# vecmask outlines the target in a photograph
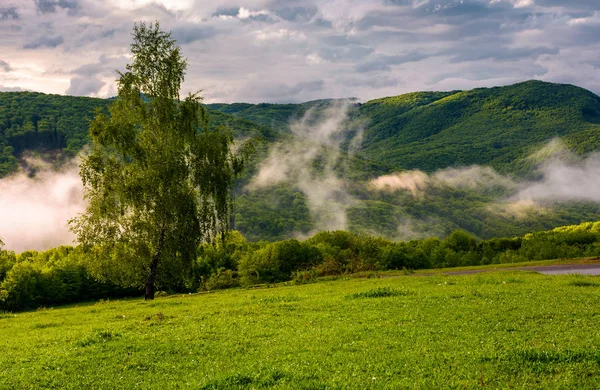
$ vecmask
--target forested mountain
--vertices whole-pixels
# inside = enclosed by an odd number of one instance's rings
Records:
[[[59,150],[66,156],[74,156],[87,142],[88,121],[93,115],[95,109],[107,107],[107,100],[89,98],[43,94],[30,92],[0,92],[0,177],[5,176],[17,169],[18,163],[17,157],[24,151],[40,149],[49,150]]]
[[[371,101],[362,106],[361,111],[375,119],[365,134],[364,149],[365,155],[386,163],[408,169],[416,168],[428,171],[450,166],[478,164],[491,166],[502,172],[526,173],[529,168],[523,160],[543,143],[554,137],[559,137],[580,154],[600,149],[600,97],[586,90],[571,85],[557,85],[536,81],[530,81],[511,86],[458,92],[447,94],[413,94]]]
[[[600,97],[589,91],[572,85],[555,84],[538,81],[529,81],[509,86],[447,92],[418,92],[372,100],[358,106],[354,115],[367,120],[362,146],[359,155],[383,165],[399,169],[418,169],[431,172],[441,168],[476,164],[492,166],[501,172],[524,174],[531,168],[525,158],[552,138],[561,137],[572,150],[581,155],[600,149]],[[290,119],[300,117],[311,106],[311,102],[302,104],[218,104],[208,105],[212,109],[227,113],[265,125],[272,124],[285,131]]]
[[[344,214],[344,228],[357,233],[372,233],[395,239],[407,239],[432,235],[443,236],[456,229],[464,229],[482,238],[517,235],[600,218],[600,209],[594,200],[562,202],[549,200],[522,207],[513,198],[522,181],[540,176],[539,161],[530,157],[550,141],[559,138],[568,150],[582,157],[600,149],[600,97],[586,90],[573,86],[531,81],[510,86],[446,92],[419,92],[373,100],[362,104],[350,100],[340,125],[350,129],[335,134],[323,141],[311,133],[298,134],[290,124],[304,120],[307,127],[323,122],[328,107],[340,101],[326,100],[295,104],[208,104],[212,126],[225,125],[232,129],[238,139],[256,139],[256,151],[236,190],[235,226],[250,240],[275,240],[308,235],[322,228],[323,210],[317,207],[319,202],[334,202]],[[87,124],[97,109],[105,110],[110,100],[19,92],[0,93],[0,178],[16,171],[23,152],[52,151],[54,158],[73,157],[87,142]],[[312,156],[302,180],[290,176],[262,188],[249,185],[274,151],[281,151],[308,144],[299,148]],[[435,176],[438,170],[450,167],[467,167],[475,164],[493,168],[492,174],[485,170],[464,171],[471,181],[469,185],[451,185]],[[404,187],[396,191],[374,190],[371,180],[380,176],[415,169],[422,171],[402,178]],[[312,189],[321,191],[321,198],[316,199]],[[482,172],[488,172],[487,176],[474,178]],[[291,157],[282,156],[289,165]]]
[[[94,117],[96,109],[105,110],[112,100],[104,99],[44,94],[32,92],[0,92],[0,178],[17,170],[18,164],[18,159],[25,151],[47,151],[60,152],[57,156],[68,157],[74,157],[88,141],[88,123]],[[273,141],[277,136],[277,131],[237,117],[214,111],[211,115],[211,122],[213,126],[223,125],[231,128],[236,136],[243,137],[253,137]]]

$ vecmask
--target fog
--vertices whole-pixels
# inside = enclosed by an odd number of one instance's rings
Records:
[[[54,171],[47,165],[36,162],[37,165],[41,165],[39,172],[32,178],[21,172],[0,180],[0,236],[5,244],[5,249],[13,250],[17,252],[28,250],[43,250],[62,245],[72,245],[74,237],[67,227],[67,221],[85,209],[85,204],[82,198],[82,186],[76,162],[68,164],[59,171]]]
[[[341,145],[350,131],[354,135],[350,143],[350,148],[355,148],[362,137],[362,128],[348,125],[348,112],[351,106],[351,101],[334,101],[323,107],[310,108],[301,119],[293,122],[290,128],[295,137],[272,147],[268,157],[259,167],[258,173],[249,184],[248,189],[265,188],[284,181],[291,183],[301,190],[306,195],[316,231],[347,229],[347,209],[353,205],[356,200],[347,192],[347,183],[334,172],[334,166],[340,155]]]
[[[417,199],[424,196],[432,189],[453,188],[474,191],[497,190],[487,206],[488,212],[519,218],[530,218],[550,212],[553,204],[564,202],[600,202],[600,154],[593,154],[581,159],[568,151],[560,140],[554,140],[529,157],[528,161],[533,161],[537,180],[519,181],[508,175],[502,175],[490,167],[476,166],[443,169],[430,174],[418,170],[404,171],[378,177],[368,182],[370,190],[391,192],[402,191]],[[315,227],[314,231],[348,229],[347,210],[361,201],[350,193],[348,182],[334,171],[334,166],[339,163],[342,142],[352,133],[353,138],[347,145],[358,147],[363,130],[347,120],[351,102],[338,101],[329,105],[311,109],[299,120],[290,125],[295,137],[273,146],[267,158],[260,164],[258,172],[248,185],[249,190],[269,187],[282,182],[289,182],[305,194]],[[28,165],[37,167],[37,172],[33,178],[21,172],[0,180],[0,238],[5,242],[5,248],[19,252],[30,249],[43,250],[62,245],[73,245],[74,235],[68,230],[67,221],[86,209],[82,195],[82,186],[76,159],[58,171],[40,161],[27,160]],[[421,238],[442,233],[430,229],[440,223],[430,220],[421,220],[407,215],[402,217],[397,228],[397,239]]]
[[[560,159],[555,159],[544,164],[541,170],[543,176],[541,180],[534,182],[526,183],[514,198],[521,200],[542,201],[556,201],[560,202],[571,201],[579,201],[600,202],[600,154],[593,154],[582,160],[574,160],[573,156],[569,155],[567,161]]]
[[[512,178],[500,174],[490,167],[474,165],[462,168],[447,168],[439,170],[430,175],[419,170],[414,170],[394,173],[389,175],[384,175],[370,181],[371,187],[377,190],[392,192],[397,191],[407,191],[414,197],[419,197],[424,195],[431,186],[456,188],[477,191],[482,191],[494,188],[502,188],[506,190],[511,190],[517,188],[517,185]]]
[[[483,192],[492,189],[499,189],[497,197],[487,206],[490,212],[499,213],[518,218],[522,218],[545,214],[553,204],[571,202],[600,202],[600,153],[594,153],[582,159],[569,151],[560,139],[554,139],[528,157],[526,161],[532,165],[537,180],[517,180],[510,176],[501,174],[490,167],[477,165],[459,168],[445,168],[430,174],[417,170],[400,172],[381,176],[370,181],[370,187],[376,190],[389,192],[404,191],[416,198],[424,196],[434,187],[441,188],[452,188]]]
[[[414,197],[418,197],[422,195],[430,184],[430,177],[424,172],[417,170],[401,172],[388,175],[384,175],[370,181],[370,184],[374,189],[379,190],[392,192],[402,190],[407,191]]]

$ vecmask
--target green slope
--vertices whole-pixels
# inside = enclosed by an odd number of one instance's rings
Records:
[[[40,149],[59,150],[65,155],[73,157],[87,142],[88,120],[93,117],[94,110],[99,107],[106,107],[108,100],[25,92],[0,92],[0,178],[16,170],[18,164],[17,157],[24,151]]]
[[[567,144],[580,154],[600,149],[600,97],[584,89],[569,85],[554,84],[537,81],[531,81],[509,86],[448,93],[418,93],[374,100],[366,103],[360,107],[360,112],[372,119],[371,125],[366,129],[362,152],[365,157],[400,168],[433,171],[444,167],[476,164],[489,165],[502,172],[525,174],[530,167],[526,159],[533,151],[555,137],[562,137]]]
[[[34,151],[52,151],[59,156],[72,157],[76,155],[88,141],[88,123],[94,117],[96,109],[106,109],[111,100],[82,97],[52,95],[30,92],[0,92],[0,178],[14,172],[18,166],[18,159],[23,152]],[[268,127],[254,123],[239,117],[216,111],[211,111],[211,125],[215,126],[224,125],[232,129],[236,137],[243,138],[253,138],[270,141],[275,140],[278,136],[277,132]]]
[[[443,236],[455,229],[464,229],[482,238],[513,235],[600,218],[599,206],[593,203],[555,204],[545,205],[544,214],[532,212],[519,217],[493,211],[496,201],[507,193],[481,193],[467,189],[435,188],[427,192],[426,196],[414,198],[406,192],[391,194],[375,193],[368,188],[368,180],[385,173],[403,169],[419,169],[430,172],[450,166],[489,165],[501,172],[523,177],[532,174],[535,162],[527,157],[554,138],[559,136],[576,154],[583,155],[600,149],[600,97],[586,90],[574,86],[531,81],[510,86],[447,92],[419,92],[373,100],[363,104],[352,104],[348,123],[365,123],[363,144],[355,157],[342,150],[335,170],[348,184],[347,191],[357,202],[347,208],[348,229],[354,232],[369,232],[392,238],[433,235]],[[289,124],[313,108],[319,113],[330,100],[295,104],[208,104],[212,125],[227,125],[239,139],[258,139],[257,149],[236,189],[236,226],[251,240],[275,240],[312,232],[315,217],[309,213],[307,196],[291,182],[280,183],[277,187],[251,191],[245,187],[274,143],[291,141]],[[109,100],[20,92],[0,93],[0,178],[16,171],[22,152],[57,150],[56,156],[74,156],[87,141],[87,124],[95,109],[107,107]]]
[[[561,137],[576,153],[583,154],[600,149],[600,97],[580,87],[534,81],[529,81],[511,86],[447,92],[419,92],[373,100],[357,106],[351,113],[352,118],[363,120],[367,123],[360,155],[363,161],[371,161],[381,167],[432,171],[444,167],[476,164],[492,166],[502,172],[525,174],[530,167],[526,157],[554,137]],[[22,92],[0,92],[0,176],[4,176],[17,166],[10,156],[17,156],[21,151],[42,148],[59,149],[73,156],[87,141],[87,124],[97,107],[106,107],[110,100]],[[212,114],[213,125],[226,124],[241,137],[259,137],[271,142],[288,131],[290,121],[300,118],[310,108],[322,106],[325,100],[298,104],[251,104],[243,103],[207,105]],[[10,145],[14,150],[3,150]]]
[[[419,169],[430,172],[450,166],[489,165],[502,172],[524,175],[532,168],[526,157],[555,137],[561,137],[571,149],[581,155],[600,149],[600,97],[591,92],[576,86],[535,81],[528,81],[510,86],[446,92],[418,92],[373,100],[357,106],[351,113],[353,118],[365,120],[366,126],[360,156],[383,166],[405,169]],[[284,132],[288,130],[289,121],[300,117],[318,101],[299,104],[253,104],[241,103],[208,105],[211,109],[233,115]]]
[[[278,132],[289,132],[289,122],[300,119],[310,108],[321,108],[328,103],[336,101],[335,99],[323,99],[297,104],[282,104],[262,103],[258,104],[240,103],[227,104],[221,103],[208,104],[207,106],[210,110],[224,113],[253,122],[257,124],[271,128]]]

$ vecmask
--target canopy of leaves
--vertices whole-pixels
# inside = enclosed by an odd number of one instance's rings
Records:
[[[183,275],[195,257],[197,247],[200,242],[212,239],[218,231],[227,230],[230,207],[230,193],[234,178],[241,169],[242,160],[231,153],[232,133],[223,127],[211,127],[200,96],[192,93],[182,101],[178,96],[185,73],[186,63],[170,34],[161,31],[158,24],[148,25],[141,23],[134,28],[133,61],[118,80],[118,97],[109,108],[109,114],[99,112],[90,126],[91,153],[82,160],[81,174],[89,204],[85,213],[71,223],[79,241],[96,254],[89,268],[97,276],[128,286],[140,286],[160,262],[159,285],[166,280],[183,280]]]

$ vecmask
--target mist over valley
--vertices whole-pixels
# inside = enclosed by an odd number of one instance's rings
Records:
[[[257,146],[246,172],[235,187],[235,227],[250,240],[279,240],[293,237],[305,238],[323,230],[347,230],[399,240],[445,236],[455,229],[463,229],[480,238],[510,236],[598,219],[600,160],[597,154],[600,130],[600,97],[577,87],[533,81],[506,87],[447,93],[416,93],[359,103],[354,100],[326,100],[297,104],[209,104],[213,126],[228,125],[239,140],[255,140]],[[0,94],[0,107],[19,102],[21,108],[13,114],[3,110],[0,142],[4,149],[0,187],[0,234],[8,249],[19,251],[74,244],[65,222],[85,209],[75,156],[87,141],[86,121],[92,117],[94,107],[106,107],[107,100],[53,96],[22,92]],[[62,150],[52,164],[23,160],[28,154],[43,155],[46,150]],[[60,111],[74,100],[77,110]]]

